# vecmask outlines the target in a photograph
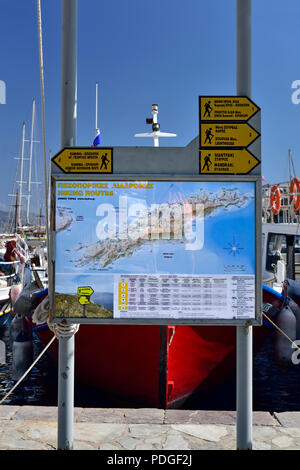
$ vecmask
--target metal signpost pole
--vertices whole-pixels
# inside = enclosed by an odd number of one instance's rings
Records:
[[[76,145],[77,86],[77,0],[62,0],[62,95],[61,118],[61,147],[72,147]],[[63,450],[71,450],[73,446],[74,397],[74,333],[67,337],[59,337],[58,391],[58,449]]]
[[[237,450],[252,450],[252,326],[237,326],[237,423]],[[251,0],[237,0],[237,95],[244,95],[251,98]]]

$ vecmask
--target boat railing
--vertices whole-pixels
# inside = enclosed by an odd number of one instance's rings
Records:
[[[298,196],[300,197],[300,193],[296,192],[292,194],[290,191],[290,182],[283,182],[277,184],[278,188],[280,192],[280,199],[279,210],[271,206],[271,197],[272,189],[274,185],[269,184],[263,185],[262,190],[262,216],[263,222],[270,223],[282,223],[291,224],[300,223],[300,211],[296,211],[294,207],[295,206],[295,202]]]

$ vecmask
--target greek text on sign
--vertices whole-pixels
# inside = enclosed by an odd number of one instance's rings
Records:
[[[207,121],[246,121],[255,115],[260,109],[254,102],[247,97],[229,96],[200,96],[200,120]]]
[[[202,122],[200,128],[201,135],[200,136],[200,148],[227,147],[246,147],[255,141],[260,135],[254,128],[247,123],[210,123]]]
[[[113,172],[113,148],[101,148],[81,147],[76,148],[65,148],[53,157],[52,160],[64,173],[107,173],[109,174]]]
[[[260,162],[251,152],[246,149],[202,149],[200,152],[200,174],[247,174],[255,168]]]

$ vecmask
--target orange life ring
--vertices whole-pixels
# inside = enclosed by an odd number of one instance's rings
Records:
[[[299,210],[300,206],[300,181],[296,176],[291,182],[289,190],[291,195],[290,196],[290,205],[295,199],[295,193],[298,193],[296,200],[294,204],[294,209],[295,211]]]
[[[271,189],[270,200],[270,204],[272,211],[275,215],[278,215],[280,210],[281,204],[281,195],[279,187],[275,184],[276,185],[273,185]]]

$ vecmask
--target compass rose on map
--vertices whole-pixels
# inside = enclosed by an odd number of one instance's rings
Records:
[[[226,247],[222,248],[225,250],[227,250],[228,254],[235,256],[240,254],[240,253],[244,248],[240,246],[240,244],[236,239],[234,234],[233,237],[232,242],[228,242]]]

